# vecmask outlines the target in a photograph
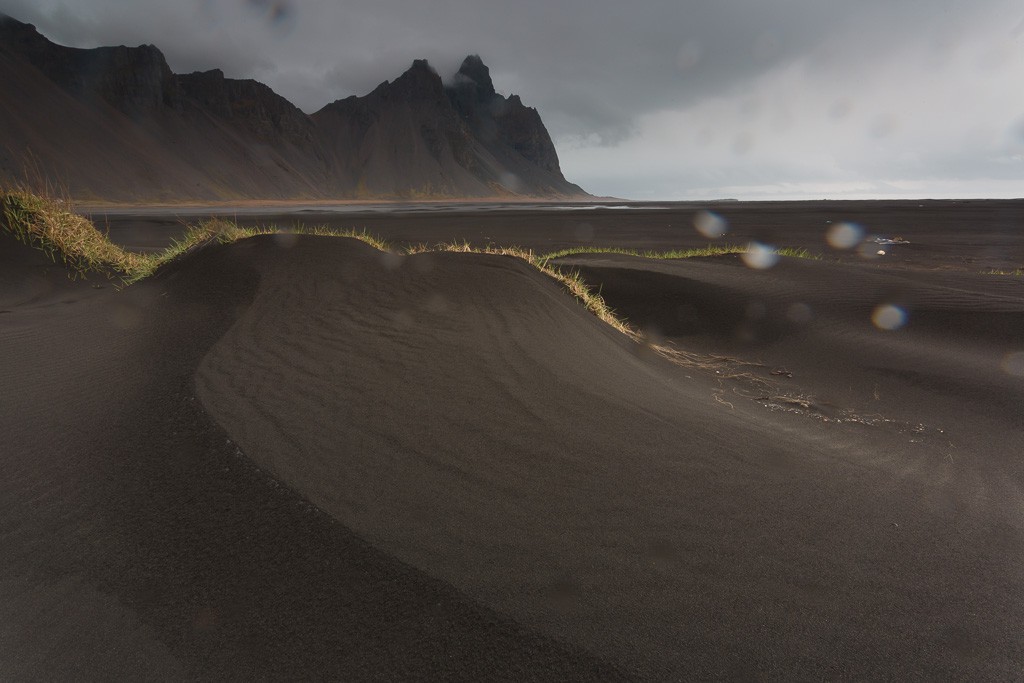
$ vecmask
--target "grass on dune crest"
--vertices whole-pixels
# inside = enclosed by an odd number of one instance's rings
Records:
[[[561,257],[580,254],[622,254],[655,259],[678,259],[748,253],[749,249],[747,245],[710,245],[706,247],[657,252],[613,247],[575,247],[540,255],[528,250],[517,247],[500,247],[488,245],[482,248],[473,246],[467,241],[436,244],[432,246],[424,244],[408,247],[405,253],[412,254],[442,251],[507,255],[523,259],[545,274],[559,282],[597,317],[635,340],[641,340],[644,336],[615,313],[607,304],[598,292],[585,283],[578,270],[566,270],[553,266],[549,262]],[[820,260],[822,256],[811,253],[807,248],[773,248],[773,253],[783,256]],[[682,354],[677,349],[655,345],[651,347],[681,364],[688,364],[683,362]]]
[[[584,282],[578,271],[565,271],[548,265],[546,256],[537,256],[533,251],[517,247],[498,247],[489,245],[482,248],[474,247],[465,241],[461,242],[444,243],[431,246],[422,244],[409,247],[405,250],[409,255],[442,251],[462,253],[478,253],[511,256],[525,261],[561,284],[592,313],[604,322],[634,339],[639,339],[641,335],[624,320],[616,315],[600,295]]]
[[[2,228],[20,242],[40,250],[55,262],[59,260],[66,266],[71,277],[84,277],[91,273],[98,273],[111,278],[116,277],[127,279],[143,267],[148,257],[126,251],[112,243],[87,219],[73,212],[67,201],[45,198],[23,191],[13,191],[0,194],[1,218]]]
[[[749,245],[710,245],[704,247],[657,252],[615,247],[591,247],[585,246],[573,247],[549,253],[542,256],[542,260],[548,261],[568,256],[590,254],[620,254],[652,259],[679,259],[748,253]],[[782,247],[770,249],[772,253],[782,256],[820,260],[821,256],[803,248]]]
[[[44,252],[56,262],[59,258],[67,267],[71,277],[85,277],[89,274],[98,273],[131,284],[151,276],[162,266],[206,244],[233,242],[255,236],[288,233],[358,239],[382,251],[394,251],[386,242],[366,231],[332,229],[325,226],[301,227],[285,232],[273,226],[239,226],[236,222],[218,218],[210,219],[189,227],[185,234],[166,249],[154,254],[141,254],[128,251],[114,244],[87,219],[75,213],[69,201],[40,196],[23,190],[0,190],[0,204],[3,210],[0,226],[20,241]],[[664,252],[639,252],[632,249],[579,247],[542,255],[517,247],[474,247],[466,241],[431,246],[417,245],[403,250],[408,254],[442,251],[502,255],[522,259],[561,284],[593,314],[619,331],[636,340],[641,340],[643,335],[614,313],[599,294],[586,284],[578,272],[552,266],[549,261],[562,256],[589,253],[618,253],[650,258],[671,259],[741,253],[747,252],[747,247],[728,245]],[[806,258],[819,258],[802,249],[778,249],[777,254]]]
[[[548,264],[553,257],[549,254],[540,256],[529,250],[517,247],[503,247],[489,246],[480,249],[464,241],[438,244],[433,246],[418,245],[407,248],[405,253],[412,254],[446,251],[462,253],[480,253],[510,256],[522,259],[561,284],[589,311],[601,320],[638,343],[643,344],[659,355],[678,365],[687,367],[719,372],[719,379],[741,379],[759,381],[750,373],[735,368],[752,365],[730,357],[704,355],[683,350],[670,343],[660,343],[650,339],[611,309],[600,294],[584,281],[578,270],[566,270]],[[714,247],[710,249],[688,250],[686,256],[663,256],[659,258],[682,258],[747,252],[746,247],[735,247],[736,251],[714,251]],[[602,253],[631,253],[631,249],[614,251],[609,249]],[[575,253],[594,253],[592,248],[580,248]],[[798,257],[818,258],[806,255],[806,250],[783,250],[803,252]],[[716,400],[730,407],[731,405],[716,395]],[[669,252],[676,254],[685,252]]]
[[[24,191],[16,190],[0,193],[0,205],[2,209],[2,228],[20,242],[41,251],[54,261],[65,264],[70,278],[85,278],[91,274],[97,274],[131,283],[151,275],[161,264],[176,258],[200,243],[207,241],[228,230],[230,226],[209,222],[190,228],[184,237],[159,254],[141,254],[128,251],[113,243],[86,218],[74,212],[70,203],[64,200],[46,198]]]
[[[388,252],[393,251],[392,247],[385,241],[363,229],[363,230],[348,229],[344,230],[331,228],[326,226],[314,226],[312,227],[300,227],[291,231],[297,234],[305,234],[318,236],[341,237],[345,237],[357,239],[366,243],[381,251]]]
[[[151,276],[162,266],[206,244],[232,242],[260,235],[282,234],[286,232],[272,226],[239,226],[236,222],[215,218],[190,226],[183,237],[161,252],[153,254],[141,254],[128,251],[112,243],[86,218],[75,213],[68,201],[39,196],[25,190],[0,190],[2,213],[1,229],[13,235],[17,240],[42,251],[55,261],[59,259],[66,265],[71,277],[83,277],[95,273],[118,279],[129,285]],[[681,258],[746,252],[746,247],[726,246],[658,253],[640,253],[633,250],[583,247],[542,255],[517,247],[474,247],[465,241],[431,246],[421,245],[405,248],[407,254],[444,251],[501,255],[522,259],[561,284],[590,311],[600,319],[635,340],[642,340],[642,335],[612,311],[601,296],[585,283],[578,272],[555,267],[548,263],[555,257],[581,253],[621,253],[653,258]],[[393,251],[387,243],[366,231],[332,229],[325,226],[307,227],[302,226],[289,233],[358,239],[382,251]],[[781,254],[808,257],[806,250],[778,250]]]
[[[151,276],[161,267],[204,245],[216,243],[229,243],[259,235],[297,234],[358,239],[381,251],[394,252],[386,242],[364,230],[337,230],[325,226],[301,227],[285,232],[273,226],[240,226],[234,221],[215,218],[190,226],[184,235],[165,250],[155,254],[141,254],[128,251],[113,243],[86,218],[75,213],[70,202],[41,196],[25,191],[0,189],[0,232],[9,232],[19,241],[44,252],[56,263],[58,259],[66,265],[71,278],[97,274],[119,279],[127,286]],[[418,245],[402,250],[408,254],[444,251],[501,255],[522,259],[559,283],[599,319],[639,343],[645,343],[654,351],[675,363],[692,367],[716,368],[734,361],[723,358],[710,358],[686,352],[669,345],[653,343],[610,308],[600,294],[587,285],[578,272],[552,266],[548,262],[557,256],[575,253],[595,253],[595,249],[585,247],[542,256],[518,247],[474,247],[467,242],[434,245]],[[706,249],[678,251],[652,255],[635,254],[655,258],[681,258],[745,252],[746,247],[713,247]],[[597,253],[636,253],[630,250],[605,249]],[[780,249],[781,254],[807,257],[806,249],[794,254]]]
[[[204,244],[215,243],[225,244],[261,235],[271,235],[282,234],[286,232],[272,226],[240,226],[236,222],[219,218],[213,218],[189,227],[182,238],[173,242],[167,249],[152,255],[146,255],[146,263],[126,280],[132,283],[151,275],[161,266]],[[320,236],[345,237],[359,239],[382,251],[390,251],[389,245],[366,231],[338,230],[322,226],[307,227],[301,226],[286,233],[293,234],[304,234]]]
[[[154,254],[141,254],[128,251],[113,243],[86,218],[73,212],[73,207],[66,201],[42,197],[25,191],[1,191],[2,227],[19,241],[42,251],[53,260],[64,262],[72,279],[98,273],[131,284],[151,276],[162,266],[206,244],[232,242],[259,235],[278,234],[284,232],[272,226],[242,226],[226,219],[211,219],[189,227],[185,234],[166,249]],[[515,248],[487,247],[480,250],[465,242],[429,246],[422,245],[405,249],[408,254],[436,251],[466,252],[505,255],[523,259],[560,283],[600,319],[636,339],[638,334],[610,310],[602,298],[588,287],[578,274],[553,268],[531,251]],[[332,229],[324,226],[302,227],[288,232],[320,236],[356,238],[382,251],[393,251],[387,243],[366,231]]]
[[[277,234],[281,231],[273,227],[248,227],[223,219],[210,219],[189,227],[184,235],[163,251],[153,254],[142,254],[128,251],[113,243],[86,218],[75,213],[70,201],[46,197],[17,189],[0,191],[0,230],[7,232],[18,241],[41,251],[54,261],[65,265],[71,278],[85,278],[91,274],[98,274],[130,284],[150,276],[162,266],[202,245],[212,243],[228,243],[263,234]],[[381,250],[389,250],[388,245],[365,231],[335,230],[324,227],[299,227],[294,233],[357,238]]]

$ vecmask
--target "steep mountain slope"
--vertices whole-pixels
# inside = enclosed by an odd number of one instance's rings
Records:
[[[339,100],[310,117],[261,82],[225,78],[220,69],[177,76],[155,46],[78,49],[53,44],[31,26],[0,15],[0,124],[5,133],[0,142],[0,183],[45,181],[65,188],[73,197],[115,200],[203,200],[249,198],[361,198],[527,196],[580,196],[586,193],[562,177],[552,143],[535,110],[524,108],[517,97],[499,98],[487,78],[490,95],[508,104],[508,112],[493,116],[483,112],[476,96],[461,82],[488,70],[477,57],[467,58],[454,89],[445,90],[438,75],[421,59],[394,82],[386,82],[366,96]]]
[[[312,116],[324,133],[338,165],[334,175],[340,189],[354,184],[360,194],[466,195],[471,196],[518,194],[553,196],[577,196],[585,194],[581,188],[563,179],[555,150],[536,110],[524,107],[517,95],[507,99],[495,93],[488,71],[478,56],[467,57],[452,87],[444,87],[441,78],[424,60],[417,60],[404,75],[392,82],[384,82],[366,97],[351,97],[331,103]]]
[[[255,81],[230,81],[217,72],[176,77],[156,47],[77,49],[53,44],[29,26],[8,18],[0,20],[0,89],[4,90],[0,118],[4,131],[0,177],[7,181],[47,179],[76,197],[124,200],[224,199],[261,196],[277,198],[319,196],[326,166],[318,157],[315,130],[307,117],[290,103]]]
[[[398,194],[435,195],[466,194],[472,196],[497,194],[473,173],[478,153],[469,131],[461,122],[445,95],[440,78],[424,60],[417,60],[409,70],[392,82],[384,82],[365,97],[351,97],[329,104],[312,117],[324,135],[336,168],[335,176],[338,190],[354,186],[360,195]]]
[[[527,186],[549,187],[553,193],[570,193],[581,190],[576,186],[565,187],[554,146],[537,110],[524,106],[517,94],[506,98],[496,93],[487,67],[476,54],[465,59],[456,75],[454,84],[446,90],[453,104],[476,138],[497,162],[515,174],[515,181]]]

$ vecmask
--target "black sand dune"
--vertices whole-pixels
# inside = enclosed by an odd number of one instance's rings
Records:
[[[824,679],[902,678],[1002,680],[1018,676],[1024,659],[1022,565],[1020,382],[998,364],[1021,344],[1019,280],[904,272],[821,262],[784,262],[765,274],[722,261],[667,263],[616,257],[572,260],[628,318],[700,351],[734,356],[750,364],[677,365],[601,324],[548,278],[510,257],[439,253],[400,258],[339,238],[265,237],[200,251],[152,280],[124,291],[51,281],[31,252],[2,249],[36,277],[32,290],[3,286],[0,319],[7,471],[0,488],[4,547],[0,592],[5,618],[0,635],[0,675],[17,679],[44,677],[606,680],[619,677]],[[880,298],[897,296],[911,313],[904,329],[882,332],[864,321]],[[763,303],[764,315],[737,336],[752,300]],[[807,305],[813,316],[790,315],[794,303]],[[770,374],[778,363],[794,376]]]
[[[938,273],[904,269],[880,269],[872,265],[785,258],[769,270],[747,268],[739,256],[678,260],[654,260],[618,255],[594,255],[559,259],[558,266],[578,271],[619,314],[656,338],[667,338],[687,349],[722,354],[763,366],[755,371],[765,379],[784,376],[791,391],[798,386],[826,403],[911,420],[922,411],[952,433],[970,431],[969,443],[1001,449],[1007,437],[998,427],[1024,421],[1024,403],[1020,376],[1007,373],[1004,360],[1019,350],[1024,339],[1024,282],[1019,278],[960,272]],[[880,330],[873,318],[879,306],[897,306],[906,318],[896,330]]]
[[[472,601],[452,587],[380,552],[251,464],[201,409],[192,388],[194,370],[202,355],[254,294],[259,277],[238,249],[212,248],[151,282],[120,292],[94,281],[71,283],[34,251],[4,241],[0,317],[4,402],[2,418],[5,474],[0,485],[0,533],[5,551],[0,577],[0,676],[5,680],[71,679],[352,680],[450,677],[456,679],[619,679],[625,675],[588,653],[537,634]],[[10,275],[36,276],[31,288],[14,289]]]

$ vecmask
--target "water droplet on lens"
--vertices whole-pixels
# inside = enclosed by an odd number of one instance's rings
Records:
[[[858,245],[864,237],[864,230],[858,225],[854,223],[843,222],[831,225],[826,234],[826,238],[829,245],[837,249],[850,249]]]
[[[878,328],[884,330],[895,330],[905,325],[907,320],[907,314],[901,307],[890,304],[882,304],[875,308],[872,317],[873,324]]]
[[[749,267],[755,269],[768,269],[775,265],[778,261],[779,257],[772,247],[758,242],[751,242],[748,246],[747,251],[741,255],[743,262]]]
[[[694,225],[696,229],[700,234],[709,239],[715,239],[724,235],[728,230],[728,224],[725,218],[711,211],[703,210],[697,213],[694,218]]]
[[[1024,351],[1010,352],[1005,356],[1001,364],[1004,371],[1008,374],[1018,377],[1024,377]]]

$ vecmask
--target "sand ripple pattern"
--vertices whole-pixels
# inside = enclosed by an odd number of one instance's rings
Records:
[[[287,249],[268,237],[234,245],[261,275],[252,303],[204,358],[195,377],[200,400],[247,456],[372,544],[535,630],[586,649],[640,675],[656,678],[706,676],[867,677],[926,671],[937,677],[967,671],[982,679],[1019,672],[1022,616],[1020,490],[1016,473],[951,463],[938,453],[910,450],[905,441],[862,425],[830,425],[766,411],[754,402],[729,409],[710,399],[719,380],[683,371],[637,347],[591,317],[554,283],[513,258],[467,254],[386,255],[353,240],[302,238]]]

